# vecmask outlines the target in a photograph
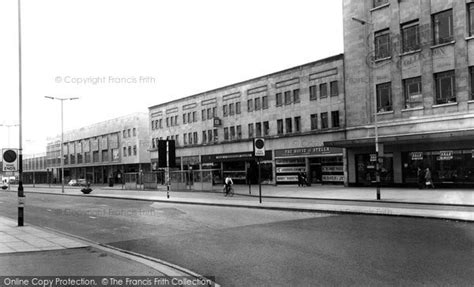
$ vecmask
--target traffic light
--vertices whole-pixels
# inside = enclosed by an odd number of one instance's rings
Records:
[[[254,141],[253,150],[254,148],[254,156],[257,157],[264,157],[265,155],[265,140],[262,138],[255,138]]]
[[[161,168],[167,167],[167,147],[166,140],[159,140],[158,143],[158,166]]]

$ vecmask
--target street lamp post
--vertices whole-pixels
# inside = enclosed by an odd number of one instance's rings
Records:
[[[374,90],[373,108],[374,112],[374,130],[375,144],[376,162],[375,166],[376,184],[376,196],[377,200],[381,200],[380,187],[380,164],[379,159],[380,161],[379,147],[378,124],[378,119],[377,115],[378,111],[377,102],[377,94]],[[354,17],[350,18],[359,24],[364,26],[367,24],[373,26],[373,23],[365,20]],[[371,85],[371,79],[373,75],[370,75],[370,68],[368,65],[369,69],[369,92]],[[367,46],[370,45],[366,41]]]
[[[75,100],[79,98],[75,97],[67,98],[62,98],[47,96],[44,97],[53,100],[59,100],[61,103],[61,145],[60,149],[61,159],[61,175],[62,189],[62,193],[64,193],[64,155],[63,146],[64,138],[63,119],[63,102],[66,100]]]

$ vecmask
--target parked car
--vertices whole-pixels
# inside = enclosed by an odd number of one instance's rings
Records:
[[[70,186],[78,186],[79,185],[77,181],[78,180],[72,179],[68,182],[69,187]]]
[[[88,181],[87,183],[86,179],[78,179],[77,182],[78,185],[80,186],[87,187],[88,185]]]

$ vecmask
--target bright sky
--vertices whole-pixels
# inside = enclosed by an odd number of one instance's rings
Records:
[[[342,25],[342,0],[319,1],[311,0],[111,0],[22,0],[23,120],[23,148],[25,154],[45,152],[46,139],[60,134],[60,101],[47,100],[44,96],[63,97],[80,97],[79,101],[64,101],[64,127],[65,131],[139,111],[146,112],[148,107],[154,105],[338,54],[343,52]],[[19,123],[18,92],[18,45],[17,0],[2,0],[0,4],[0,95],[1,104],[0,124],[10,125]],[[8,128],[0,126],[0,147],[18,147],[18,127],[12,127],[8,138]]]

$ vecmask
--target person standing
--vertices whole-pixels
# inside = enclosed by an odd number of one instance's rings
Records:
[[[425,175],[424,170],[419,167],[418,167],[417,171],[418,185],[418,189],[423,189],[425,186]]]
[[[432,177],[431,172],[429,168],[426,168],[425,173],[425,182],[427,189],[428,187],[435,188],[434,184],[432,180]]]

